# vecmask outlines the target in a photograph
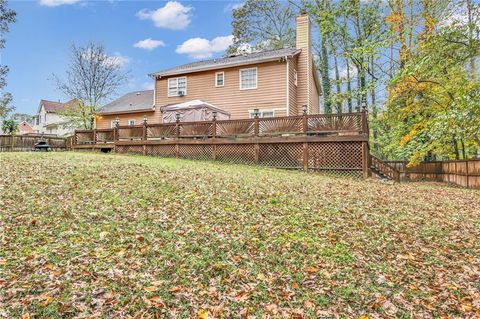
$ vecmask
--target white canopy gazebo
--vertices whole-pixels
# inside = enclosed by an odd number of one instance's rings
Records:
[[[226,120],[230,119],[230,113],[223,110],[211,104],[198,99],[194,100],[176,104],[172,104],[161,107],[162,117],[162,123],[172,123],[176,121],[176,114],[179,114],[180,118],[180,121],[184,122],[209,121],[213,120],[213,115],[216,111],[216,120]]]

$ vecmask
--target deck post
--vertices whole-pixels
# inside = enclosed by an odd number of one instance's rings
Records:
[[[305,142],[303,144],[303,171],[307,172],[308,171],[309,153],[308,144],[309,143]]]
[[[254,136],[257,137],[258,137],[259,133],[259,109],[254,109]]]
[[[143,125],[142,129],[143,129],[142,133],[143,147],[143,155],[146,155],[146,150],[147,132],[147,117],[145,114],[143,120]]]
[[[368,164],[369,166],[369,161],[368,157],[369,157],[368,147],[368,143],[366,142],[362,142],[362,162],[363,176],[364,178],[368,178],[369,176],[369,169]]]
[[[214,111],[212,113],[212,137],[215,138],[216,136],[216,127],[217,113],[218,112]]]

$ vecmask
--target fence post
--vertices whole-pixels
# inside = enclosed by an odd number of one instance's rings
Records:
[[[468,160],[465,160],[466,170],[466,187],[469,188],[469,162]]]
[[[15,143],[14,139],[14,135],[12,131],[11,136],[11,144],[10,151],[13,152]]]

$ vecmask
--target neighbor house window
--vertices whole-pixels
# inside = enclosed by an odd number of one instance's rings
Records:
[[[215,74],[215,86],[218,87],[223,87],[224,85],[224,72],[218,72],[216,73]]]
[[[240,88],[241,90],[250,89],[256,89],[257,87],[257,68],[250,68],[248,69],[241,69],[240,72]]]
[[[128,119],[128,125],[130,126],[135,125],[135,120],[134,119],[130,119],[129,121]]]
[[[263,118],[274,117],[275,115],[275,114],[274,110],[260,110],[259,113],[259,118]],[[249,116],[250,118],[254,118],[255,116],[255,114],[253,110],[250,110],[249,112]]]
[[[172,78],[168,79],[168,96],[171,97],[179,96],[183,96],[187,94],[187,81],[186,77],[180,77],[176,78]]]

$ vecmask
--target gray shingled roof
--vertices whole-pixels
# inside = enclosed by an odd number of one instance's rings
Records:
[[[179,74],[212,69],[217,69],[222,67],[226,67],[249,64],[260,62],[265,62],[271,60],[273,60],[287,56],[292,56],[302,52],[299,49],[287,48],[283,49],[271,50],[240,55],[229,57],[225,57],[214,59],[194,62],[178,66],[150,74],[152,76],[163,76]]]
[[[146,90],[144,91],[136,91],[128,93],[104,106],[98,113],[101,114],[116,113],[120,113],[124,112],[126,113],[130,112],[153,111],[153,98],[154,90]]]

